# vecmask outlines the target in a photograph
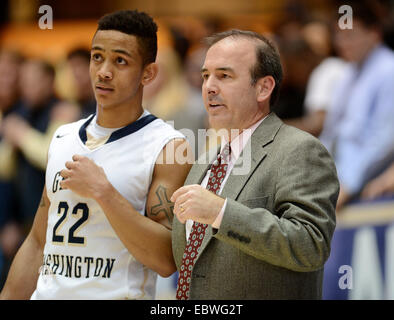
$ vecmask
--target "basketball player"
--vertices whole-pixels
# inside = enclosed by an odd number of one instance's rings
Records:
[[[120,11],[101,17],[92,42],[90,69],[91,80],[97,102],[97,113],[77,122],[61,126],[55,133],[48,152],[48,163],[46,173],[46,184],[32,229],[16,256],[12,265],[1,297],[7,299],[147,299],[155,297],[155,283],[157,275],[169,276],[176,270],[171,251],[171,224],[173,204],[168,200],[173,192],[182,185],[190,168],[189,164],[167,163],[168,156],[184,143],[184,136],[169,125],[145,111],[142,106],[143,87],[154,79],[157,73],[155,61],[157,48],[157,26],[149,16],[144,13],[135,11]]]

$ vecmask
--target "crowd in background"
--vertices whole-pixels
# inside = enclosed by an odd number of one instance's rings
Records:
[[[309,12],[294,12],[268,36],[276,43],[280,52],[285,76],[280,93],[279,100],[272,110],[288,124],[306,131],[320,139],[331,153],[336,163],[342,190],[338,202],[338,215],[345,204],[355,199],[370,199],[394,194],[394,63],[392,21],[394,8],[378,6],[370,7],[365,3],[356,2],[351,4],[353,8],[353,28],[348,30],[339,29],[337,18],[314,16]],[[59,125],[77,120],[95,112],[96,105],[89,75],[90,48],[76,48],[67,55],[66,65],[72,75],[76,94],[72,101],[60,96],[56,90],[56,67],[45,61],[22,56],[17,52],[0,50],[0,289],[3,284],[10,264],[17,249],[30,229],[45,181],[45,173],[47,150],[54,131]],[[200,70],[204,60],[205,48],[200,39],[190,39],[179,29],[169,25],[173,45],[159,48],[157,60],[160,69],[157,79],[144,89],[144,107],[157,116],[173,123],[176,129],[190,129],[198,138],[198,129],[209,128],[201,96],[202,80]],[[217,24],[206,24],[206,29],[200,35],[207,35],[221,29]],[[202,141],[193,141],[196,157],[203,150]]]

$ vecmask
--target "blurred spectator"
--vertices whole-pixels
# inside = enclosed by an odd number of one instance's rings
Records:
[[[14,106],[17,101],[19,92],[18,89],[18,79],[19,67],[23,59],[18,53],[4,50],[0,52],[0,113],[4,116],[9,113]]]
[[[5,259],[3,269],[0,276],[0,285],[4,278],[15,253],[31,226],[35,212],[41,197],[41,191],[44,185],[45,177],[44,169],[46,165],[47,153],[51,137],[58,126],[66,122],[74,121],[79,115],[78,107],[58,100],[55,96],[54,87],[55,72],[53,67],[44,61],[36,60],[27,60],[19,67],[19,86],[13,83],[14,92],[19,87],[21,99],[19,103],[5,114],[0,125],[0,134],[2,138],[0,142],[0,177],[8,177],[5,196],[7,196],[6,204],[2,206],[5,215],[0,235],[1,248]]]
[[[190,42],[185,35],[181,29],[175,26],[170,26],[169,28],[173,41],[173,47],[179,58],[182,65],[185,61],[186,57],[186,55],[190,46]]]
[[[180,60],[175,50],[168,46],[159,48],[156,62],[158,65],[159,69],[156,79],[144,88],[144,93],[143,106],[153,114],[156,116],[165,120],[169,120],[171,115],[181,110],[185,106],[187,97],[187,86],[184,79]]]
[[[67,61],[70,68],[72,72],[76,89],[77,99],[77,103],[79,104],[81,111],[81,118],[86,118],[91,114],[96,112],[96,102],[94,94],[91,83],[89,70],[90,60],[90,51],[86,49],[80,48],[76,48],[69,53],[67,57]]]
[[[4,118],[15,110],[19,96],[18,81],[19,68],[23,59],[16,53],[8,51],[0,51],[0,127],[3,119]],[[11,157],[12,151],[12,146],[2,141],[4,140],[0,131],[0,164],[3,168],[0,172],[0,185],[11,178],[13,174],[13,162]],[[0,223],[3,216],[1,208],[5,207],[6,202],[3,198],[6,191],[2,189],[3,192],[0,193]]]
[[[394,51],[394,2],[391,0],[374,0],[373,2],[371,1],[373,6],[380,20],[382,25],[383,35],[383,39],[386,45],[390,47]]]
[[[14,188],[18,206],[18,216],[24,227],[28,229],[31,223],[40,199],[45,178],[44,171],[46,164],[47,151],[51,137],[56,129],[61,124],[75,120],[80,113],[76,106],[60,101],[55,97],[54,88],[54,81],[55,73],[53,67],[45,62],[37,60],[31,60],[23,63],[20,72],[20,79],[21,103],[14,111],[3,118],[0,130],[3,137],[2,143],[7,143],[12,146],[16,162],[16,171],[14,179]]]
[[[302,27],[300,31],[304,38],[307,42],[312,50],[319,58],[320,61],[332,54],[332,42],[331,38],[329,25],[325,21],[319,20],[314,20],[307,23]]]
[[[336,164],[341,185],[341,189],[338,201],[338,211],[347,202],[359,194],[364,185],[379,174],[392,161],[394,154],[394,53],[382,43],[382,32],[378,18],[367,3],[352,3],[353,13],[353,28],[342,30],[336,27],[335,41],[339,55],[351,63],[346,69],[344,77],[333,92],[332,105],[326,118],[323,131],[320,138],[334,157]]]
[[[285,120],[286,123],[308,132],[315,136],[319,136],[322,131],[327,111],[331,104],[332,92],[345,73],[346,62],[335,55],[331,39],[329,26],[323,22],[315,21],[305,25],[302,30],[303,35],[317,56],[321,61],[317,67],[311,73],[307,83],[305,97],[304,101],[305,115],[301,117]]]
[[[387,45],[393,50],[394,50],[394,13],[393,14],[390,19],[386,24],[385,27],[385,31],[384,40]],[[394,9],[393,11],[394,12]]]
[[[16,224],[11,221],[15,203],[12,185],[12,179],[15,172],[14,167],[13,149],[11,145],[6,144],[0,132],[0,166],[3,170],[0,170],[0,288],[5,280],[6,272],[2,272],[7,269],[10,257],[12,257],[20,241],[21,233]],[[7,51],[0,51],[0,127],[3,118],[10,114],[15,109],[18,98],[18,79],[19,67],[23,58],[16,53]]]
[[[385,195],[394,196],[394,161],[392,165],[381,174],[377,177],[368,183],[363,190],[361,195],[363,199],[374,199]]]
[[[186,128],[192,130],[195,140],[190,142],[192,146],[194,142],[194,147],[195,156],[198,157],[201,152],[205,151],[204,149],[205,141],[198,140],[198,129],[206,129],[208,125],[207,120],[207,115],[202,98],[201,91],[202,82],[201,69],[205,58],[206,48],[202,46],[198,46],[196,47],[192,47],[188,52],[185,59],[184,72],[185,78],[187,85],[187,95],[185,100],[185,104],[180,111],[170,114],[169,118],[174,121],[174,127],[179,130]]]
[[[284,77],[278,101],[271,109],[283,120],[287,120],[302,117],[304,114],[304,107],[303,103],[305,98],[305,93],[308,79],[311,72],[318,62],[318,57],[305,40],[300,32],[297,36],[293,34],[279,39],[279,48],[281,55],[284,72]]]

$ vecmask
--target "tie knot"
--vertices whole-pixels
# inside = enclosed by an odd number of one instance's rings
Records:
[[[216,160],[214,161],[214,165],[218,165],[224,163],[228,164],[230,159],[231,149],[230,145],[228,142],[224,147],[220,154],[218,154],[218,156]]]
[[[229,156],[231,152],[231,148],[229,143],[225,143],[227,144],[225,145],[222,152],[220,153],[224,156]]]

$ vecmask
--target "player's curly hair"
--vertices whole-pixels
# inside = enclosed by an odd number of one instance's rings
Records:
[[[142,58],[144,66],[150,63],[155,62],[157,54],[157,32],[158,28],[156,24],[150,16],[144,12],[140,12],[136,10],[121,10],[102,16],[98,22],[98,26],[97,31],[102,30],[116,30],[127,34],[136,36],[139,47],[139,52]]]

